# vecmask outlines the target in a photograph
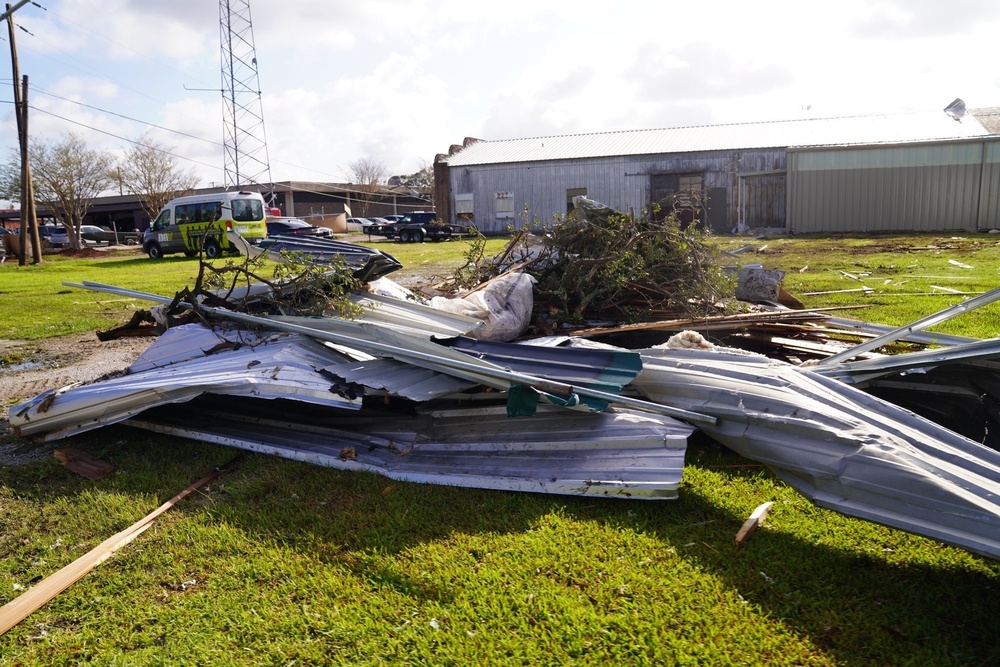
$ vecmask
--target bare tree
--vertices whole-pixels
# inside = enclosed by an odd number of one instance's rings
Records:
[[[362,218],[366,215],[371,202],[378,198],[384,191],[387,175],[387,168],[382,161],[368,157],[357,159],[349,164],[351,184],[355,186],[357,199],[360,211],[358,215]]]
[[[71,249],[81,248],[80,231],[83,219],[95,198],[113,184],[112,169],[116,161],[110,152],[89,148],[82,138],[72,133],[66,133],[59,141],[51,143],[42,142],[32,144],[29,149],[36,202],[66,227]]]
[[[433,165],[426,161],[421,161],[421,168],[416,172],[398,177],[399,185],[410,187],[432,187],[434,183]]]
[[[154,219],[169,200],[187,193],[197,185],[199,179],[193,170],[183,171],[176,164],[173,157],[164,146],[157,143],[148,133],[143,135],[126,151],[118,169],[117,176],[122,188],[131,194],[136,195],[150,219]]]

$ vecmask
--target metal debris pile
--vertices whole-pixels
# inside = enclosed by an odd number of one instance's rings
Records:
[[[687,439],[696,429],[769,469],[818,505],[939,540],[993,558],[1000,558],[1000,452],[988,446],[998,406],[1000,341],[934,336],[938,348],[887,355],[874,352],[892,343],[923,347],[930,339],[921,329],[999,298],[1000,289],[896,330],[811,313],[776,311],[577,329],[573,333],[506,342],[482,334],[531,295],[531,282],[447,310],[420,303],[383,277],[351,295],[362,313],[356,319],[246,313],[235,306],[263,296],[257,286],[216,296],[220,301],[179,300],[90,282],[75,286],[146,299],[164,308],[197,310],[202,321],[168,328],[124,375],[86,385],[51,390],[10,409],[10,424],[23,436],[51,441],[115,423],[352,470],[367,470],[401,480],[520,491],[657,499],[677,497]],[[925,419],[906,408],[922,404],[929,409]],[[852,336],[868,341],[856,347],[838,341]],[[769,347],[772,357],[751,351]]]

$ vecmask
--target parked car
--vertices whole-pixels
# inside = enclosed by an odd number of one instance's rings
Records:
[[[347,218],[347,231],[357,231],[366,232],[374,224],[371,219],[356,217]]]
[[[390,223],[397,222],[406,216],[400,215],[392,214],[390,215],[383,216],[383,219]]]
[[[52,233],[57,231],[64,232],[64,228],[60,225],[50,225],[40,224],[38,227],[39,238],[43,241],[47,239],[52,243],[51,238]]]
[[[333,236],[333,231],[327,228],[315,226],[310,224],[303,220],[295,218],[271,218],[266,221],[267,231],[267,236],[293,236],[323,238],[329,238]]]
[[[97,226],[91,225],[82,225],[80,229],[81,235],[81,244],[85,246],[89,244],[99,245],[98,237],[102,237],[102,240],[108,242],[109,245],[113,243],[113,232]],[[60,225],[52,230],[49,235],[50,244],[54,247],[66,247],[70,245],[69,236],[65,227]],[[112,238],[109,240],[103,235],[110,234]]]
[[[67,230],[62,225],[48,230],[47,236],[52,247],[61,248],[69,246],[69,236]],[[39,228],[40,237],[44,238],[42,231],[42,227]]]

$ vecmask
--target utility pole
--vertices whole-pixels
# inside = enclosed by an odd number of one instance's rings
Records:
[[[29,135],[28,128],[28,76],[24,74],[22,82],[22,92],[21,101],[22,105],[21,116],[23,120],[23,136],[21,140],[22,172],[22,190],[21,215],[22,219],[27,221],[29,233],[31,237],[32,253],[32,260],[34,264],[42,263],[41,242],[37,222],[35,202],[30,164],[28,157],[28,139]]]
[[[33,263],[37,264],[42,262],[40,241],[34,214],[33,192],[28,155],[27,106],[26,102],[27,90],[27,77],[24,78],[23,87],[19,85],[20,74],[17,54],[13,13],[30,0],[22,0],[15,7],[7,3],[3,18],[7,19],[11,49],[16,120],[18,129],[22,171],[21,221],[19,233],[20,243],[18,262],[20,266],[26,265],[26,251],[30,241]]]

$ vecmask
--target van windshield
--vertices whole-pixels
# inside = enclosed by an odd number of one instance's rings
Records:
[[[243,222],[264,220],[264,215],[262,202],[258,199],[233,199],[232,204],[233,220]]]

